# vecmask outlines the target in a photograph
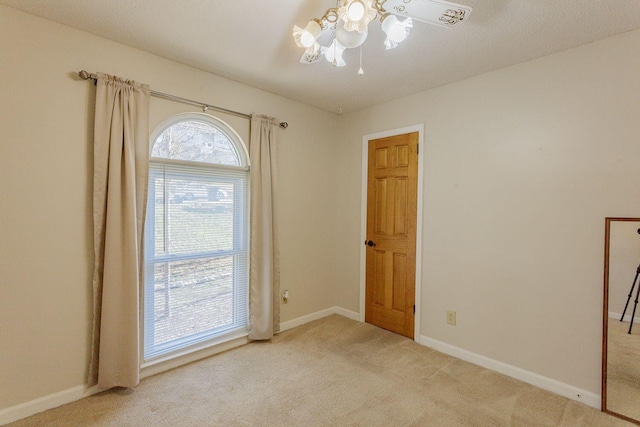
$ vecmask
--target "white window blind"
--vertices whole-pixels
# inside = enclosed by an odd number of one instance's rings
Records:
[[[145,361],[206,341],[230,334],[246,331],[248,306],[248,169],[227,137],[209,124],[191,121],[186,123],[189,135],[185,135],[185,122],[172,125],[159,136],[152,152],[145,231],[145,267],[143,320],[144,356]],[[209,159],[203,159],[201,155],[192,156],[199,151],[209,153]],[[186,161],[189,156],[196,157],[196,161]],[[218,154],[211,156],[212,146]],[[216,160],[225,164],[215,164]]]

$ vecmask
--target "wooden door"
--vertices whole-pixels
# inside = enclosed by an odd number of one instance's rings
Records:
[[[416,241],[418,146],[418,132],[369,140],[368,156],[367,214],[366,285],[365,321],[380,327],[414,339]]]

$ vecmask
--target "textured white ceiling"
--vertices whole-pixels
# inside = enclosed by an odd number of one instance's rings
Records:
[[[453,30],[416,21],[408,39],[394,50],[384,51],[382,33],[377,22],[373,24],[363,48],[364,76],[358,76],[358,49],[345,52],[346,68],[336,68],[325,61],[311,65],[299,64],[301,50],[293,42],[291,31],[294,24],[302,26],[311,18],[321,16],[327,8],[335,6],[335,0],[188,0],[0,0],[5,5],[217,74],[259,88],[333,112],[341,108],[347,112],[574,47],[640,27],[640,0],[456,0],[474,9],[468,21]]]

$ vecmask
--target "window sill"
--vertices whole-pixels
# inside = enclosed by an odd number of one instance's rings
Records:
[[[173,369],[214,355],[243,345],[249,342],[246,330],[239,333],[228,335],[184,350],[146,362],[142,363],[140,367],[140,380],[172,369]]]

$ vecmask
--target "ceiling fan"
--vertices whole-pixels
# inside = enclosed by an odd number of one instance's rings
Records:
[[[342,55],[345,49],[361,47],[368,35],[368,25],[378,17],[386,37],[384,42],[386,49],[392,49],[406,39],[413,25],[413,20],[434,24],[449,28],[455,27],[467,19],[472,11],[471,7],[443,0],[337,0],[337,7],[328,9],[322,17],[311,19],[303,29],[294,25],[293,36],[296,44],[305,50],[300,62],[304,64],[316,63],[324,57],[335,66],[340,67],[346,65]],[[358,74],[363,74],[361,65]],[[405,18],[401,21],[398,17]]]

